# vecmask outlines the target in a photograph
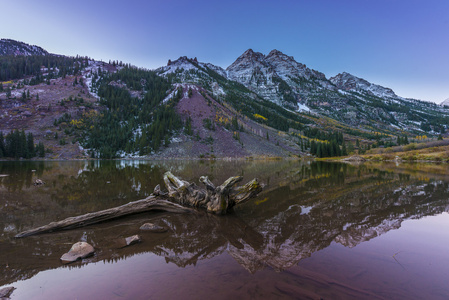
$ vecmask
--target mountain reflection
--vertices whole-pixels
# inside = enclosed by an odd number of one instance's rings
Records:
[[[77,162],[63,172],[56,167],[42,165],[39,174],[49,182],[44,193],[25,185],[17,192],[18,187],[10,188],[11,179],[1,182],[3,192],[0,204],[0,223],[3,227],[0,246],[0,263],[4,262],[0,285],[7,284],[19,279],[28,278],[40,271],[60,267],[59,257],[70,248],[70,244],[80,240],[88,241],[97,249],[97,255],[83,262],[118,260],[143,252],[151,252],[180,267],[195,265],[201,260],[207,260],[226,252],[251,273],[269,267],[281,272],[335,242],[347,247],[352,247],[400,227],[403,221],[441,213],[449,209],[447,166],[429,166],[431,173],[426,171],[425,166],[366,165],[356,166],[334,163],[301,163],[288,161],[267,163],[259,162],[227,165],[223,164],[185,165],[178,163],[128,165],[117,162],[95,165],[91,163]],[[244,174],[246,181],[258,176],[267,186],[258,198],[236,209],[233,214],[222,216],[211,215],[200,211],[194,214],[149,213],[75,230],[20,239],[11,238],[19,231],[68,216],[106,208],[144,197],[150,193],[155,184],[160,183],[163,172],[175,169],[182,178],[195,181],[200,175],[207,175],[219,182],[230,175]],[[138,233],[142,236],[143,243],[122,249],[115,246],[115,240]],[[139,225],[149,221],[167,227],[170,231],[158,234],[138,232]],[[68,267],[80,266],[79,262]]]

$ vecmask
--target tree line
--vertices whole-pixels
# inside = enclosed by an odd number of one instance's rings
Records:
[[[65,76],[66,75],[76,74],[80,70],[88,65],[88,58],[84,57],[71,57],[51,55],[45,55],[17,56],[10,55],[6,56],[0,56],[0,81],[6,81],[23,78],[29,76],[36,76],[37,80],[31,80],[29,84],[35,84],[43,81],[41,67],[47,68],[49,75],[52,76],[57,67],[59,71],[59,75]]]
[[[8,157],[17,159],[22,158],[29,159],[37,156],[41,157],[45,157],[45,148],[43,143],[41,142],[37,145],[34,144],[34,138],[32,133],[30,131],[27,135],[24,130],[15,130],[4,136],[0,130],[0,158]]]

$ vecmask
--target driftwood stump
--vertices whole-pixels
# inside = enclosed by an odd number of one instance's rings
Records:
[[[201,189],[195,184],[179,179],[170,172],[164,173],[164,181],[168,191],[168,195],[169,199],[182,205],[186,205],[194,207],[206,208],[208,212],[219,214],[225,214],[236,205],[243,203],[255,196],[262,190],[262,187],[256,179],[254,179],[243,186],[233,187],[244,178],[241,176],[235,176],[228,179],[221,185],[217,187],[209,180],[207,176],[203,176],[199,179],[206,187],[206,189]],[[155,193],[159,190],[156,186]]]
[[[128,215],[150,211],[164,211],[178,213],[192,212],[193,210],[184,206],[200,208],[206,208],[208,212],[219,214],[225,214],[236,205],[244,202],[255,196],[263,189],[256,178],[242,186],[234,187],[234,185],[242,180],[241,176],[231,177],[220,186],[216,187],[210,181],[207,176],[200,177],[200,181],[205,184],[206,189],[201,189],[193,183],[189,183],[176,177],[170,172],[164,173],[164,181],[169,193],[162,192],[159,185],[155,186],[154,193],[147,198],[128,203],[121,206],[70,218],[55,222],[19,233],[15,237],[17,238],[60,230],[71,229],[89,225],[114,219]]]

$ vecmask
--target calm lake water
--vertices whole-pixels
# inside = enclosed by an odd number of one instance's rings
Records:
[[[0,162],[0,287],[15,286],[11,299],[318,299],[449,299],[449,166],[432,164],[363,164],[359,166],[347,164],[291,161],[209,162],[93,161],[70,161],[66,162]],[[233,213],[225,216],[216,216],[204,213],[195,214],[145,213],[83,228],[16,239],[16,233],[69,217],[113,207],[148,196],[156,185],[163,183],[162,176],[168,170],[185,180],[198,183],[200,175],[207,175],[217,185],[232,175],[243,175],[245,183],[255,177],[267,186],[257,198],[236,208]],[[94,256],[69,265],[62,265],[59,259],[77,241],[87,241],[97,249]],[[145,233],[138,230],[147,221],[170,228],[167,233]],[[139,233],[143,242],[120,249],[120,239]],[[47,184],[37,187],[32,184],[38,177]]]

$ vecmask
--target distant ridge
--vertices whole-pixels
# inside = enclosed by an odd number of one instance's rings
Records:
[[[448,98],[439,104],[442,106],[449,106],[449,98]]]
[[[35,45],[31,45],[21,42],[9,39],[1,39],[0,42],[0,54],[1,56],[10,55],[18,56],[20,55],[24,56],[39,55],[43,55],[45,56],[50,54],[47,51],[40,47]]]

